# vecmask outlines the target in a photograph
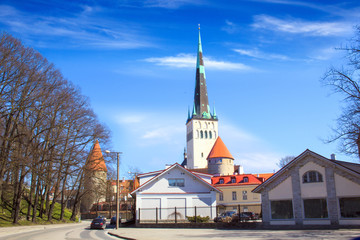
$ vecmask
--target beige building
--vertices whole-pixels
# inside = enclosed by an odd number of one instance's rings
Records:
[[[301,154],[277,172],[265,182],[252,191],[255,193],[261,193],[262,199],[262,205],[263,223],[271,225],[360,225],[360,164],[338,161],[333,156],[331,160],[309,150],[306,150]]]
[[[265,181],[269,177],[273,174],[260,174],[256,175],[252,174],[242,174],[238,175],[217,176],[212,178],[212,184],[216,187],[222,191],[222,193],[217,194],[217,204],[219,213],[232,210],[238,211],[240,207],[240,212],[253,212],[259,214],[261,213],[261,194],[253,193],[252,190]]]

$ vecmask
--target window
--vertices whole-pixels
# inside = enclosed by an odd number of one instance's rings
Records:
[[[322,176],[319,172],[315,171],[309,171],[307,172],[303,175],[303,183],[322,182],[323,182]]]
[[[304,208],[305,218],[328,218],[327,204],[326,199],[304,199]]]
[[[360,197],[352,197],[348,198],[340,198],[339,201],[340,209],[340,213],[342,218],[360,218]]]
[[[248,181],[248,177],[244,177],[243,180],[244,183],[247,183]]]
[[[271,218],[274,219],[293,219],[293,213],[292,200],[280,200],[278,201],[271,201]]]
[[[242,191],[243,200],[247,200],[247,191]]]
[[[232,200],[237,200],[237,195],[235,191],[233,191],[232,194]]]
[[[219,201],[223,201],[223,193],[220,193],[219,196]]]
[[[224,179],[221,178],[219,181],[219,184],[224,184]]]
[[[184,187],[184,179],[182,178],[174,178],[172,179],[168,179],[169,185],[171,187]]]
[[[231,178],[231,183],[236,183],[236,178],[232,177],[234,178]]]
[[[200,137],[202,140],[203,136],[203,131],[201,129],[200,133]]]
[[[208,138],[208,134],[206,130],[205,132],[205,138],[207,139]]]
[[[209,138],[212,139],[212,133],[213,132],[209,131]]]

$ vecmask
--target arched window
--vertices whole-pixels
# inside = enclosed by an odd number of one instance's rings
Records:
[[[197,129],[196,134],[196,138],[199,138],[199,131]]]
[[[207,129],[208,125],[205,121],[204,126],[204,128]]]
[[[213,132],[209,131],[209,138],[212,139],[212,133]]]
[[[323,182],[323,180],[322,176],[319,172],[315,171],[310,171],[306,172],[303,176],[303,183],[322,182]]]
[[[201,129],[200,133],[200,137],[202,140],[203,136],[203,131]]]
[[[205,138],[207,139],[208,138],[208,134],[206,130],[205,132]]]
[[[214,131],[214,137],[216,140],[216,131]]]

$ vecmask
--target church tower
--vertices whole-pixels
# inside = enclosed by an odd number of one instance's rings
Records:
[[[200,31],[200,26],[199,28],[199,34],[196,69],[196,79],[194,97],[194,102],[192,114],[188,113],[188,117],[186,125],[187,127],[187,134],[186,138],[187,142],[187,166],[189,169],[204,168],[208,167],[207,157],[217,138],[218,134],[218,120],[214,109],[211,114],[208,98],[206,80],[202,49]]]

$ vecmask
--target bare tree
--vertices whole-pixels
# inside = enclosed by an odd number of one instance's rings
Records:
[[[327,141],[330,142],[339,141],[340,145],[340,151],[346,154],[356,156],[360,159],[360,80],[359,76],[360,64],[360,26],[357,26],[355,32],[355,37],[349,41],[348,46],[339,48],[339,50],[345,51],[346,55],[347,65],[340,68],[332,67],[326,72],[322,80],[324,84],[331,87],[334,93],[338,93],[342,95],[344,99],[345,106],[343,109],[342,113],[337,120],[337,124],[334,129],[334,135]]]
[[[286,156],[282,158],[281,158],[277,164],[277,166],[281,168],[285,166],[286,165],[296,157],[294,156]]]

